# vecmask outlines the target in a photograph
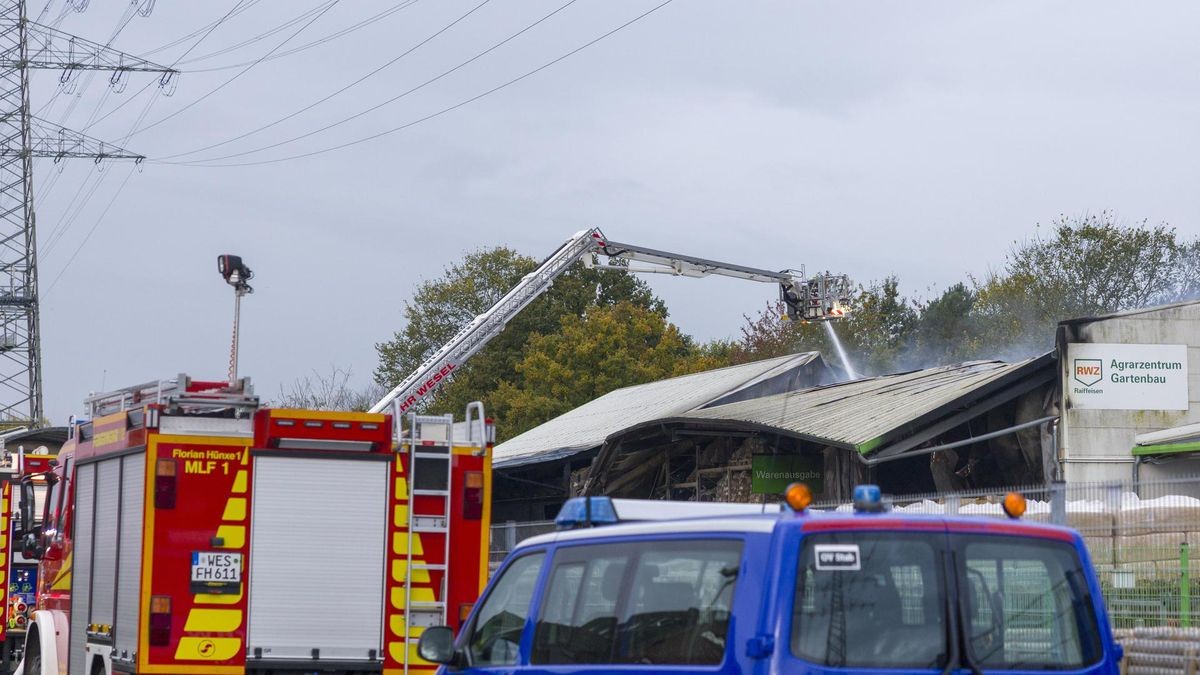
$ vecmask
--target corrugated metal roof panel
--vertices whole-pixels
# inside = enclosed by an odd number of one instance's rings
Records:
[[[1175,443],[1200,440],[1200,423],[1196,423],[1135,435],[1135,444],[1139,446],[1145,446],[1168,443]]]
[[[885,434],[969,395],[976,390],[1015,373],[1046,356],[1009,364],[997,361],[982,361],[872,378],[771,396],[693,411],[680,415],[678,419],[725,420],[770,427],[804,438],[866,453],[878,447]]]
[[[600,446],[606,437],[614,432],[649,420],[680,415],[759,381],[782,374],[821,358],[818,352],[808,352],[708,371],[615,390],[494,447],[494,463],[496,467],[511,466],[565,456]]]

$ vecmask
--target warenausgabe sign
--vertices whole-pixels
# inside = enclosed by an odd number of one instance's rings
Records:
[[[1068,345],[1065,391],[1072,406],[1078,409],[1156,410],[1184,410],[1189,409],[1187,345],[1072,343]]]
[[[823,487],[823,463],[820,458],[800,455],[753,455],[752,460],[752,494],[782,494],[791,483],[802,482],[808,486],[814,495],[819,495]]]

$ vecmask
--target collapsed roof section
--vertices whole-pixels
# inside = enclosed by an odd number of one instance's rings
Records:
[[[611,392],[496,446],[494,450],[494,467],[507,468],[560,459],[598,448],[614,430],[624,429],[652,420],[676,417],[708,406],[728,404],[813,386],[831,381],[834,377],[833,372],[818,352],[805,352],[628,387]]]
[[[650,490],[660,490],[665,480],[668,490],[698,482],[702,474],[726,466],[742,472],[753,455],[804,455],[818,462],[826,495],[838,496],[848,484],[875,475],[874,465],[903,459],[904,466],[876,477],[947,490],[966,477],[973,482],[986,481],[990,472],[1020,475],[1031,481],[1049,475],[1046,460],[1054,458],[1049,425],[1056,417],[1054,357],[1049,353],[1019,362],[979,361],[852,381],[711,406],[625,425],[608,436],[592,467],[583,492],[591,494],[618,494],[612,490],[646,489],[646,485],[633,485],[635,477],[645,474]],[[670,480],[675,466],[688,461],[691,472],[680,484]],[[651,465],[661,453],[665,456],[664,471],[655,476]],[[919,457],[936,453],[942,456],[917,464]],[[944,453],[962,447],[963,453]]]
[[[689,427],[730,426],[746,430],[763,430],[833,447],[856,451],[861,455],[888,456],[905,452],[964,422],[1054,380],[1053,357],[1047,354],[1019,362],[979,361],[864,379],[691,411],[671,420],[653,420],[646,424],[673,422]]]

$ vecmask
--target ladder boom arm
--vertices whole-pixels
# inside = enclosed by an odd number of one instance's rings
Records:
[[[807,282],[803,270],[772,271],[668,252],[636,245],[608,241],[597,227],[576,233],[489,309],[476,317],[370,409],[372,413],[382,412],[395,405],[397,414],[406,413],[440,384],[451,377],[455,369],[480,350],[520,311],[551,287],[555,279],[581,258],[587,266],[631,272],[663,273],[696,278],[717,275],[779,285],[782,299],[789,305],[789,316],[813,320],[823,320],[841,313],[828,314],[826,308],[828,299],[844,304],[844,296],[849,285],[845,277],[823,276]],[[617,259],[652,265],[644,268],[612,264]],[[799,307],[807,298],[809,307],[807,311]],[[606,264],[595,260],[598,256],[607,257]]]
[[[790,284],[798,278],[803,279],[803,272],[785,271],[779,272],[711,260],[687,255],[683,255],[625,243],[607,241],[597,251],[609,258],[648,263],[661,266],[660,268],[617,268],[627,271],[643,273],[663,273],[693,277],[717,275],[767,283]],[[597,265],[604,268],[616,268],[612,265]]]
[[[452,371],[485,346],[493,337],[501,332],[508,321],[548,289],[559,276],[575,262],[598,247],[597,242],[603,242],[603,234],[596,228],[576,233],[489,309],[477,316],[370,409],[374,413],[385,412],[394,402],[398,407],[397,413],[405,413],[444,380],[451,376]]]

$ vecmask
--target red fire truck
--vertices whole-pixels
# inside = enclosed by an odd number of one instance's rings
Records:
[[[466,425],[455,425],[451,417],[409,416],[404,434],[395,433],[391,415],[262,408],[245,379],[234,383],[194,381],[183,376],[87,398],[88,420],[74,424],[53,468],[43,476],[50,484],[41,525],[23,532],[22,546],[39,564],[41,591],[26,637],[23,675],[314,673],[400,673],[433,671],[433,666],[416,658],[417,638],[425,627],[462,621],[487,579],[491,431],[478,403],[469,407]],[[33,499],[22,499],[22,522],[31,522]],[[33,489],[33,477],[21,482],[23,495]]]
[[[0,639],[4,640],[0,652],[0,673],[11,673],[20,657],[29,617],[34,608],[37,589],[37,570],[36,561],[25,558],[16,543],[19,524],[17,508],[21,476],[38,476],[51,469],[51,463],[56,457],[52,454],[27,454],[22,450],[17,452],[6,451],[0,462]],[[31,493],[39,505],[44,499],[47,487],[44,479],[30,478]]]

